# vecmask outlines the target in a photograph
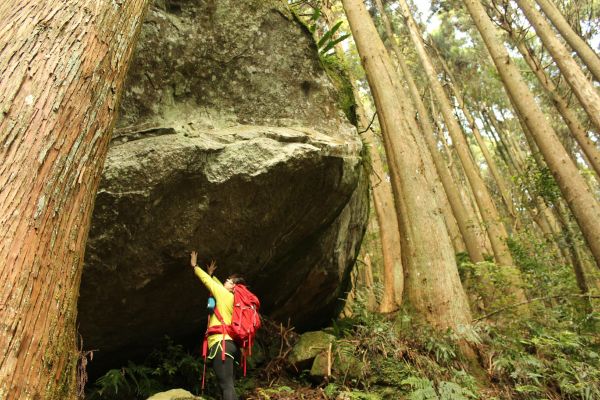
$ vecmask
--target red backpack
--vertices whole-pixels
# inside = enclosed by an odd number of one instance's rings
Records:
[[[260,305],[259,299],[243,284],[236,284],[233,291],[234,297],[233,312],[231,325],[225,324],[221,315],[216,306],[214,312],[221,324],[212,326],[207,329],[204,339],[203,346],[203,355],[205,362],[207,357],[208,347],[208,336],[215,334],[228,334],[236,343],[240,350],[242,359],[244,375],[246,375],[246,359],[251,353],[255,335],[261,324],[260,316],[258,312]],[[221,352],[223,362],[226,356],[224,351]],[[221,348],[225,349],[224,337]],[[202,387],[204,387],[204,374],[203,372]]]

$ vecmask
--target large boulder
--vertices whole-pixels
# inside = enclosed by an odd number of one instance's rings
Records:
[[[197,249],[201,263],[217,260],[217,275],[223,278],[234,272],[243,274],[262,301],[262,311],[271,317],[291,322],[301,329],[315,327],[329,321],[339,305],[364,232],[368,206],[367,186],[362,166],[362,142],[339,105],[343,99],[320,62],[314,42],[306,28],[293,17],[284,2],[259,0],[157,1],[148,12],[128,76],[120,114],[98,192],[87,249],[79,303],[79,326],[86,348],[99,349],[94,361],[106,367],[138,355],[168,335],[176,339],[198,335],[206,320],[206,292],[188,266],[188,251]]]

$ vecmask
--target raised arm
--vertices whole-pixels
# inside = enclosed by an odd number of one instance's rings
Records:
[[[210,273],[205,272],[203,269],[198,266],[197,261],[197,251],[192,251],[190,255],[190,263],[193,268],[195,273],[209,291],[214,297],[220,297],[224,295],[226,296],[230,293],[221,283],[218,279],[211,277],[212,272],[216,269],[216,265],[214,261],[206,268]]]

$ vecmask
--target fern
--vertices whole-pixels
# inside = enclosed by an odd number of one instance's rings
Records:
[[[463,400],[476,399],[478,396],[468,389],[461,386],[456,383],[452,382],[442,381],[439,385],[440,400]]]

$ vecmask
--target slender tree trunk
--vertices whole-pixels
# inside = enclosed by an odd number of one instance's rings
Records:
[[[405,0],[401,0],[399,4],[406,22],[410,30],[412,39],[432,89],[438,101],[445,122],[468,179],[472,187],[478,207],[484,222],[497,262],[502,265],[513,265],[512,257],[506,243],[508,235],[495,206],[482,178],[479,173],[471,156],[468,145],[463,136],[459,125],[454,116],[450,102],[437,78],[437,74],[426,51],[418,28],[410,12],[408,5]]]
[[[371,259],[370,254],[366,252],[363,259],[362,268],[360,268],[361,274],[361,279],[363,283],[362,287],[366,288],[366,304],[367,308],[370,312],[374,312],[377,310],[376,303],[376,299],[374,291],[374,286],[373,271]]]
[[[542,87],[550,97],[573,136],[581,147],[583,157],[587,165],[591,167],[596,173],[597,178],[600,179],[600,152],[596,144],[589,136],[589,134],[579,120],[576,114],[569,105],[567,100],[561,96],[555,84],[545,73],[540,60],[535,57],[534,53],[526,44],[523,38],[519,38],[511,25],[505,21],[501,26],[509,35],[511,39],[527,63],[538,79]]]
[[[576,52],[592,74],[596,81],[600,82],[600,59],[591,47],[575,32],[559,10],[551,0],[536,0],[541,9],[561,35],[571,47]]]
[[[547,210],[548,220],[553,223],[552,227],[556,234],[564,236],[566,243],[566,248],[561,252],[566,261],[570,259],[576,279],[577,285],[583,295],[589,292],[589,287],[587,281],[583,258],[580,250],[575,240],[575,233],[571,227],[569,219],[569,214],[561,199],[558,199],[554,207],[555,213],[551,213],[547,207],[544,208]],[[535,140],[531,132],[525,123],[521,115],[517,113],[519,120],[522,121],[523,131],[538,169],[543,169],[547,165],[540,153],[540,149]],[[541,198],[540,202],[546,206],[545,201]],[[588,301],[586,306],[591,307],[591,303]],[[557,218],[553,218],[555,214]]]
[[[3,108],[0,118],[0,222],[2,229],[0,252],[0,399],[75,398],[77,361],[75,321],[84,250],[94,201],[127,65],[147,4],[147,0],[133,0],[128,2],[36,0],[27,2],[7,1],[0,8],[0,102]]]
[[[519,170],[523,171],[525,164],[526,155],[524,154],[521,147],[516,144],[511,138],[510,132],[502,128],[493,111],[489,112],[487,110],[483,110],[484,115],[487,116],[488,122],[489,120],[496,131],[505,148],[507,148],[510,153],[514,155],[514,160]]]
[[[381,242],[383,263],[383,293],[380,305],[380,310],[383,314],[395,311],[401,303],[404,289],[404,278],[403,273],[400,235],[392,191],[390,183],[387,179],[383,161],[380,156],[378,149],[378,141],[372,129],[368,128],[369,122],[357,89],[356,89],[354,77],[349,76],[356,104],[356,111],[358,119],[358,124],[369,152],[372,170],[369,175],[376,215],[379,226],[379,234]],[[324,16],[330,29],[335,23],[329,8],[323,7]],[[341,59],[345,58],[343,51],[339,43],[336,47],[336,54]]]
[[[479,113],[479,117],[483,122],[487,132],[489,136],[493,139],[496,146],[497,152],[500,154],[508,168],[512,170],[514,175],[520,173],[521,171],[509,149],[501,139],[496,131],[492,127],[490,122],[484,112],[483,113],[480,109]]]
[[[495,63],[505,87],[510,94],[510,98],[517,112],[521,114],[524,122],[529,129],[547,164],[555,178],[563,195],[575,217],[598,266],[600,267],[600,206],[576,167],[569,157],[554,131],[547,121],[526,84],[521,77],[518,69],[509,56],[507,51],[497,37],[495,28],[480,2],[476,0],[463,0],[472,16]]]
[[[585,294],[589,292],[589,288],[587,282],[584,271],[582,256],[575,241],[575,235],[568,220],[568,211],[559,203],[557,206],[557,213],[562,229],[564,233],[567,246],[570,252],[571,260],[578,287],[581,293]]]
[[[429,115],[419,93],[413,78],[396,43],[391,25],[380,0],[375,1],[382,17],[383,22],[397,60],[400,70],[399,72],[407,83],[415,107],[418,114],[418,120],[427,146],[442,184],[452,211],[452,213],[470,257],[473,262],[480,262],[484,260],[481,246],[479,245],[474,227],[469,221],[475,220],[475,216],[470,216],[464,206],[457,186],[448,171],[448,167],[441,156],[435,143],[434,132]],[[452,229],[449,229],[452,236]]]
[[[402,95],[390,60],[362,0],[343,0],[344,8],[371,88],[384,138],[388,160],[396,160],[389,165],[399,170],[392,172],[392,188],[395,198],[402,238],[403,259],[406,270],[405,290],[413,308],[435,327],[445,329],[470,324],[470,311],[459,279],[451,243],[434,197],[429,194],[435,185],[430,175],[433,166],[426,166],[427,159],[421,155],[423,151],[415,137],[417,133],[410,130],[401,116],[405,110],[400,99]]]
[[[597,144],[593,142],[587,134],[585,129],[578,119],[574,111],[569,106],[568,101],[561,96],[553,82],[544,72],[540,62],[534,58],[530,49],[521,41],[515,39],[517,47],[526,62],[537,77],[540,83],[551,98],[562,118],[577,141],[586,157],[589,166],[595,171],[597,179],[600,179],[600,152],[598,149]]]
[[[474,233],[477,246],[481,249],[482,254],[492,255],[493,253],[487,232],[483,227],[484,225],[475,201],[472,189],[468,183],[468,181],[459,165],[455,161],[453,156],[456,152],[450,148],[442,133],[436,139],[436,147],[438,142],[441,142],[448,161],[448,167],[450,176],[458,189],[459,194],[469,219],[466,220],[467,228]],[[438,115],[433,104],[431,106],[433,122],[436,127],[438,132],[443,132]]]
[[[456,85],[456,81],[444,60],[438,55],[439,60],[450,80],[450,88],[469,124],[472,132],[479,146],[489,168],[493,178],[497,185],[504,203],[509,214],[517,221],[518,218],[508,186],[489,151],[485,142],[482,137],[474,118],[465,104],[464,100]]]
[[[562,74],[585,110],[596,129],[600,129],[600,96],[592,84],[587,79],[579,66],[571,56],[568,50],[557,37],[549,24],[541,13],[536,9],[532,0],[515,0],[529,21],[533,26],[540,39],[558,66]]]
[[[369,148],[372,170],[370,177],[374,204],[377,218],[382,249],[383,267],[383,294],[379,310],[384,313],[395,311],[401,303],[403,288],[403,271],[401,259],[401,246],[399,228],[390,184],[386,177],[385,169],[377,147],[377,140],[373,132],[369,129],[363,133],[365,143]],[[368,121],[365,117],[364,110],[359,98],[356,99],[359,119],[359,126],[368,126]]]

